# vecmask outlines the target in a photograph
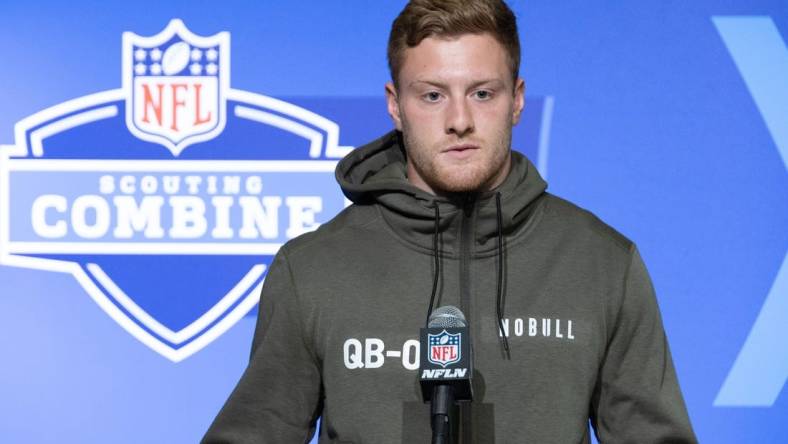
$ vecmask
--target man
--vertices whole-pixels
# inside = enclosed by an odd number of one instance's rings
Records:
[[[430,437],[429,410],[421,401],[418,383],[418,334],[432,296],[436,306],[456,305],[466,314],[474,343],[474,401],[460,408],[459,442],[509,442],[564,443],[589,442],[589,418],[601,442],[695,442],[677,382],[651,283],[634,244],[591,214],[545,192],[546,185],[531,163],[510,148],[512,126],[518,122],[524,105],[524,81],[518,77],[520,48],[514,15],[501,0],[413,0],[392,25],[388,51],[392,82],[385,85],[389,112],[397,130],[353,152],[339,163],[336,176],[344,192],[355,203],[315,232],[290,241],[279,252],[266,278],[249,366],[203,442],[308,442],[321,416],[320,442],[426,442]]]

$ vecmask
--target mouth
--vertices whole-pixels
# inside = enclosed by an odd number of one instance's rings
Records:
[[[460,144],[451,146],[441,152],[456,159],[463,159],[467,158],[471,156],[481,148],[477,145],[469,144]]]

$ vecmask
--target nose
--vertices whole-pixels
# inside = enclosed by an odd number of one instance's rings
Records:
[[[459,137],[462,137],[475,131],[472,111],[468,102],[464,97],[454,101],[448,109],[446,118],[445,129],[447,134],[453,134]]]

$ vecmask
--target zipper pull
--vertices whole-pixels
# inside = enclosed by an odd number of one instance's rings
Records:
[[[466,218],[468,218],[471,216],[475,202],[475,193],[466,193],[463,198],[463,213]]]

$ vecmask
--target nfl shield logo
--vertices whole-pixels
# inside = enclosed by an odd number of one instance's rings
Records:
[[[173,20],[162,32],[151,37],[143,37],[130,32],[123,33],[123,86],[126,93],[126,123],[129,130],[138,138],[163,145],[177,157],[188,145],[216,137],[225,127],[226,94],[229,87],[229,33],[221,32],[209,37],[198,36],[189,31],[181,20]]]
[[[428,358],[429,362],[444,367],[460,361],[461,355],[460,349],[461,343],[461,333],[451,334],[444,330],[439,334],[428,334],[428,344],[429,342]]]

